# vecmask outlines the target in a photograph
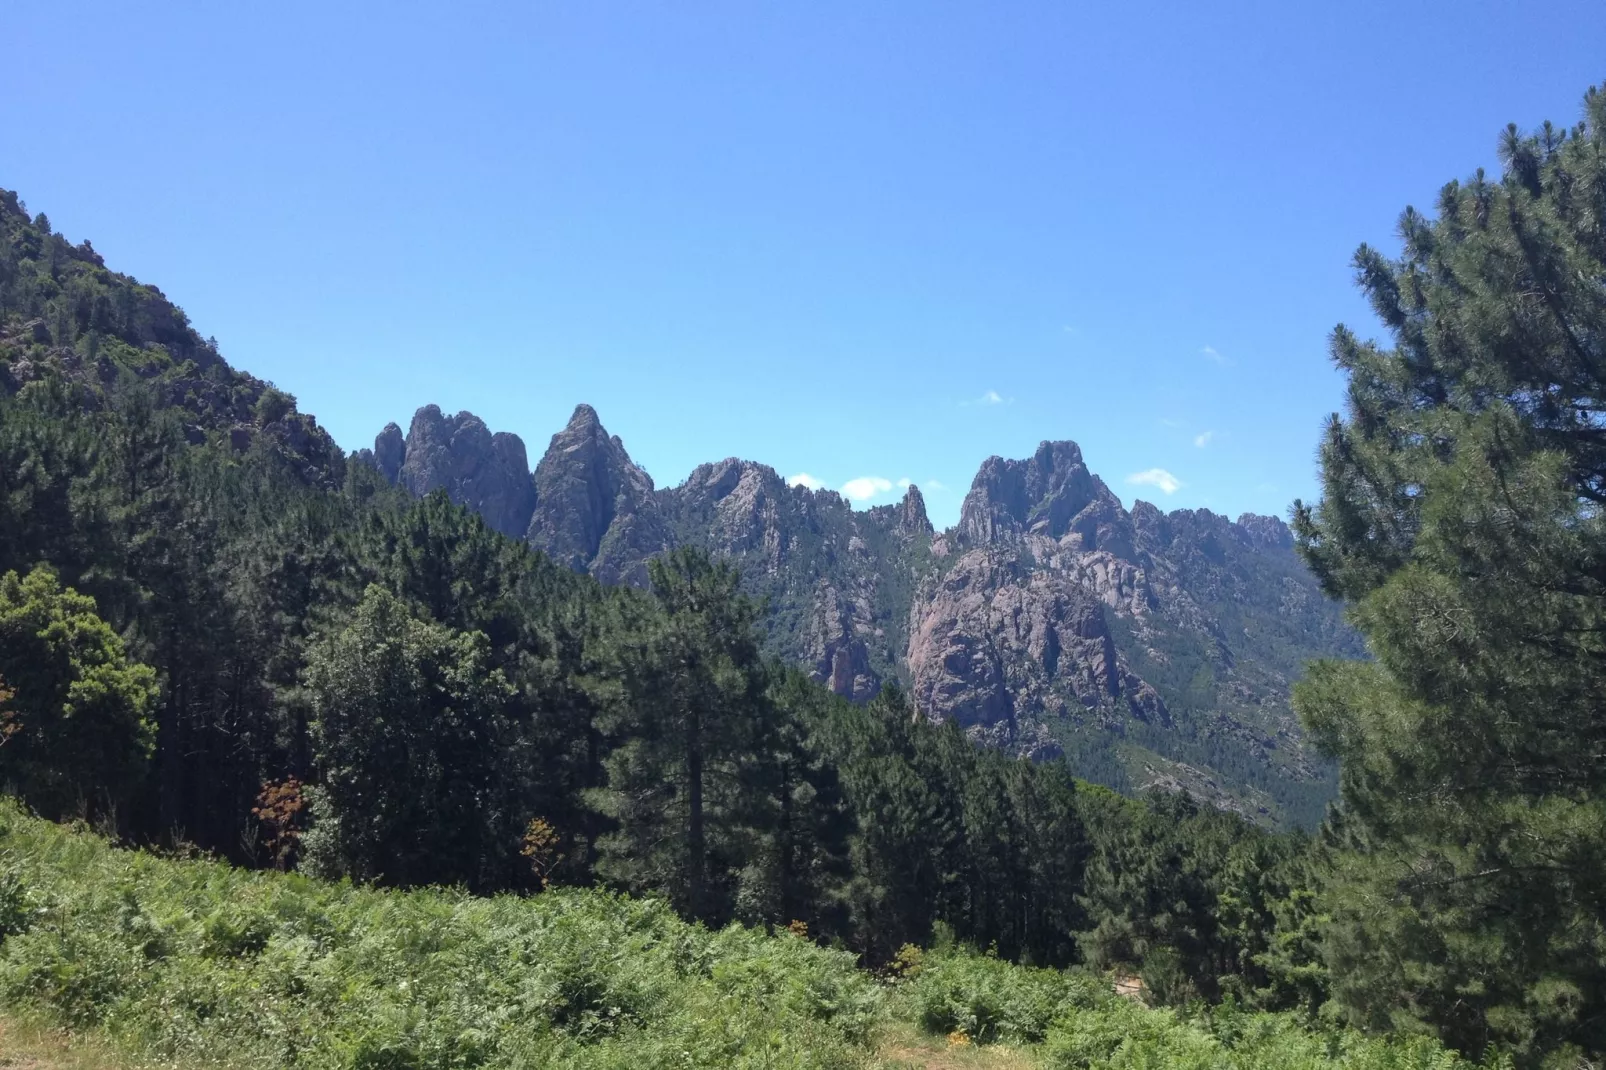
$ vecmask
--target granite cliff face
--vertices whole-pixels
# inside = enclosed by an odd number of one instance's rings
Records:
[[[419,497],[444,487],[452,501],[475,510],[497,531],[516,537],[523,536],[537,499],[522,440],[510,433],[492,434],[480,418],[464,411],[448,418],[433,404],[417,410],[404,441],[396,424],[390,424],[377,436],[373,452],[374,464],[391,480]]]
[[[647,559],[670,546],[651,477],[631,461],[619,437],[608,435],[590,405],[578,405],[566,427],[555,435],[535,471],[536,505],[525,534],[526,541],[577,571],[588,571],[606,583],[645,584]]]
[[[901,681],[926,717],[956,720],[974,740],[1040,758],[1065,753],[1082,775],[1125,789],[1182,788],[1262,820],[1312,820],[1331,793],[1331,772],[1307,747],[1287,701],[1292,681],[1309,657],[1358,654],[1361,645],[1296,557],[1288,528],[1277,518],[1245,516],[1235,522],[1205,511],[1163,512],[1142,501],[1129,510],[1087,466],[1076,443],[1046,441],[1027,459],[988,458],[975,476],[955,529],[934,532],[919,489],[910,485],[900,503],[857,511],[836,492],[788,485],[771,467],[733,458],[700,466],[678,487],[658,489],[589,407],[581,404],[530,474],[516,436],[490,433],[475,416],[420,409],[405,440],[393,423],[361,457],[416,494],[442,487],[496,527],[605,582],[644,585],[649,558],[676,545],[699,545],[738,564],[749,592],[768,601],[771,648],[844,696],[866,701],[887,681]]]

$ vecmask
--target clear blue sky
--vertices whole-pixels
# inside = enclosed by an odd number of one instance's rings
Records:
[[[1494,144],[1504,123],[1576,122],[1584,88],[1606,77],[1606,3],[875,3],[138,4],[11,0],[3,18],[0,179],[74,240],[88,236],[113,266],[161,286],[234,363],[285,387],[350,449],[428,401],[522,434],[535,460],[577,402],[589,401],[661,485],[679,483],[696,463],[737,454],[840,487],[860,478],[921,482],[936,522],[952,523],[968,481],[986,455],[1025,456],[1044,438],[1073,438],[1123,500],[1276,513],[1314,490],[1314,440],[1342,387],[1326,360],[1326,333],[1340,320],[1373,330],[1347,262],[1361,240],[1393,246],[1394,220],[1407,203],[1429,208],[1442,182],[1495,164]],[[1154,468],[1176,477],[1172,493],[1127,478]]]

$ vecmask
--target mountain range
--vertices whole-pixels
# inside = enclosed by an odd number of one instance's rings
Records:
[[[355,458],[417,496],[440,490],[497,529],[605,582],[643,585],[651,556],[681,544],[702,547],[737,564],[749,592],[765,601],[772,653],[797,663],[840,695],[865,701],[887,681],[900,682],[925,717],[957,720],[977,742],[1040,758],[1065,753],[1081,775],[1123,790],[1181,789],[1265,823],[1313,823],[1333,791],[1332,769],[1306,742],[1288,701],[1292,682],[1311,657],[1363,655],[1361,642],[1297,557],[1289,528],[1279,518],[1246,514],[1234,521],[1206,510],[1163,511],[1141,500],[1129,511],[1088,466],[1074,441],[1044,441],[1029,459],[987,458],[972,482],[955,528],[934,531],[919,488],[911,485],[900,503],[859,510],[834,491],[789,484],[770,466],[734,458],[698,466],[680,486],[659,489],[589,405],[581,404],[532,468],[520,437],[491,430],[473,413],[444,414],[435,404],[417,409],[406,432],[392,422]]]
[[[976,741],[1038,758],[1063,752],[1080,775],[1122,790],[1181,789],[1269,824],[1313,824],[1334,792],[1333,768],[1307,744],[1289,704],[1290,684],[1314,656],[1363,656],[1364,647],[1294,552],[1289,529],[1275,517],[1244,515],[1233,521],[1205,510],[1164,512],[1141,500],[1128,511],[1068,441],[1044,442],[1029,459],[988,458],[978,469],[955,528],[935,532],[916,486],[898,504],[859,510],[835,492],[788,485],[770,466],[733,458],[699,466],[680,486],[659,489],[589,406],[580,405],[534,466],[519,436],[493,432],[474,415],[421,407],[405,433],[394,423],[349,457],[293,396],[229,364],[158,288],[110,270],[88,241],[71,244],[0,189],[0,295],[13,311],[0,318],[0,391],[9,394],[72,382],[78,404],[98,408],[135,395],[178,418],[190,444],[272,454],[300,483],[338,489],[355,459],[416,496],[441,490],[501,532],[607,583],[642,585],[651,556],[680,544],[703,547],[739,565],[749,592],[765,601],[771,652],[803,666],[838,694],[865,701],[887,682],[900,682],[925,717],[956,719]],[[38,496],[26,473],[0,473],[0,495]]]

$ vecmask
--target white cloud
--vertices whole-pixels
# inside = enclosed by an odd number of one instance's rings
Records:
[[[1210,345],[1205,345],[1200,351],[1200,353],[1217,364],[1224,365],[1230,363],[1228,359]]]
[[[784,480],[788,486],[803,486],[811,490],[818,490],[825,485],[823,481],[805,471],[788,477]]]
[[[1182,482],[1164,468],[1152,468],[1126,477],[1129,484],[1153,486],[1167,495],[1172,494],[1183,486]]]
[[[1014,399],[1002,397],[996,390],[990,389],[978,397],[960,402],[961,406],[992,406],[1011,403]]]
[[[1199,448],[1203,448],[1207,446],[1213,438],[1215,433],[1211,430],[1207,430],[1194,437],[1194,445]]]
[[[928,489],[939,491],[943,491],[947,489],[946,485],[934,479],[932,480],[927,480],[923,486]]]
[[[1169,418],[1160,418],[1158,423],[1168,428],[1179,428],[1183,426],[1183,422],[1181,421]]]
[[[851,480],[842,486],[841,493],[852,501],[862,502],[870,500],[878,495],[892,490],[894,484],[889,480],[876,476],[863,476]]]
[[[909,478],[905,477],[896,481],[896,486],[902,489],[906,489],[912,485],[912,482]]]

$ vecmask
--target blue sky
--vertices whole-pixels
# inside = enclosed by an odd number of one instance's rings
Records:
[[[1342,389],[1326,358],[1326,334],[1340,320],[1373,331],[1347,262],[1361,240],[1389,246],[1403,206],[1430,207],[1442,182],[1495,164],[1494,144],[1504,123],[1576,122],[1583,89],[1606,78],[1606,3],[1241,3],[1237,4],[904,3],[100,4],[11,0],[0,77],[0,179],[74,240],[88,236],[113,266],[160,285],[233,362],[288,389],[350,449],[429,401],[523,435],[534,461],[577,402],[588,401],[660,485],[679,483],[697,463],[735,454],[891,501],[902,479],[921,483],[938,525],[954,522],[968,480],[987,455],[1026,456],[1042,438],[1072,438],[1125,502],[1277,513],[1315,489],[1314,440]]]

